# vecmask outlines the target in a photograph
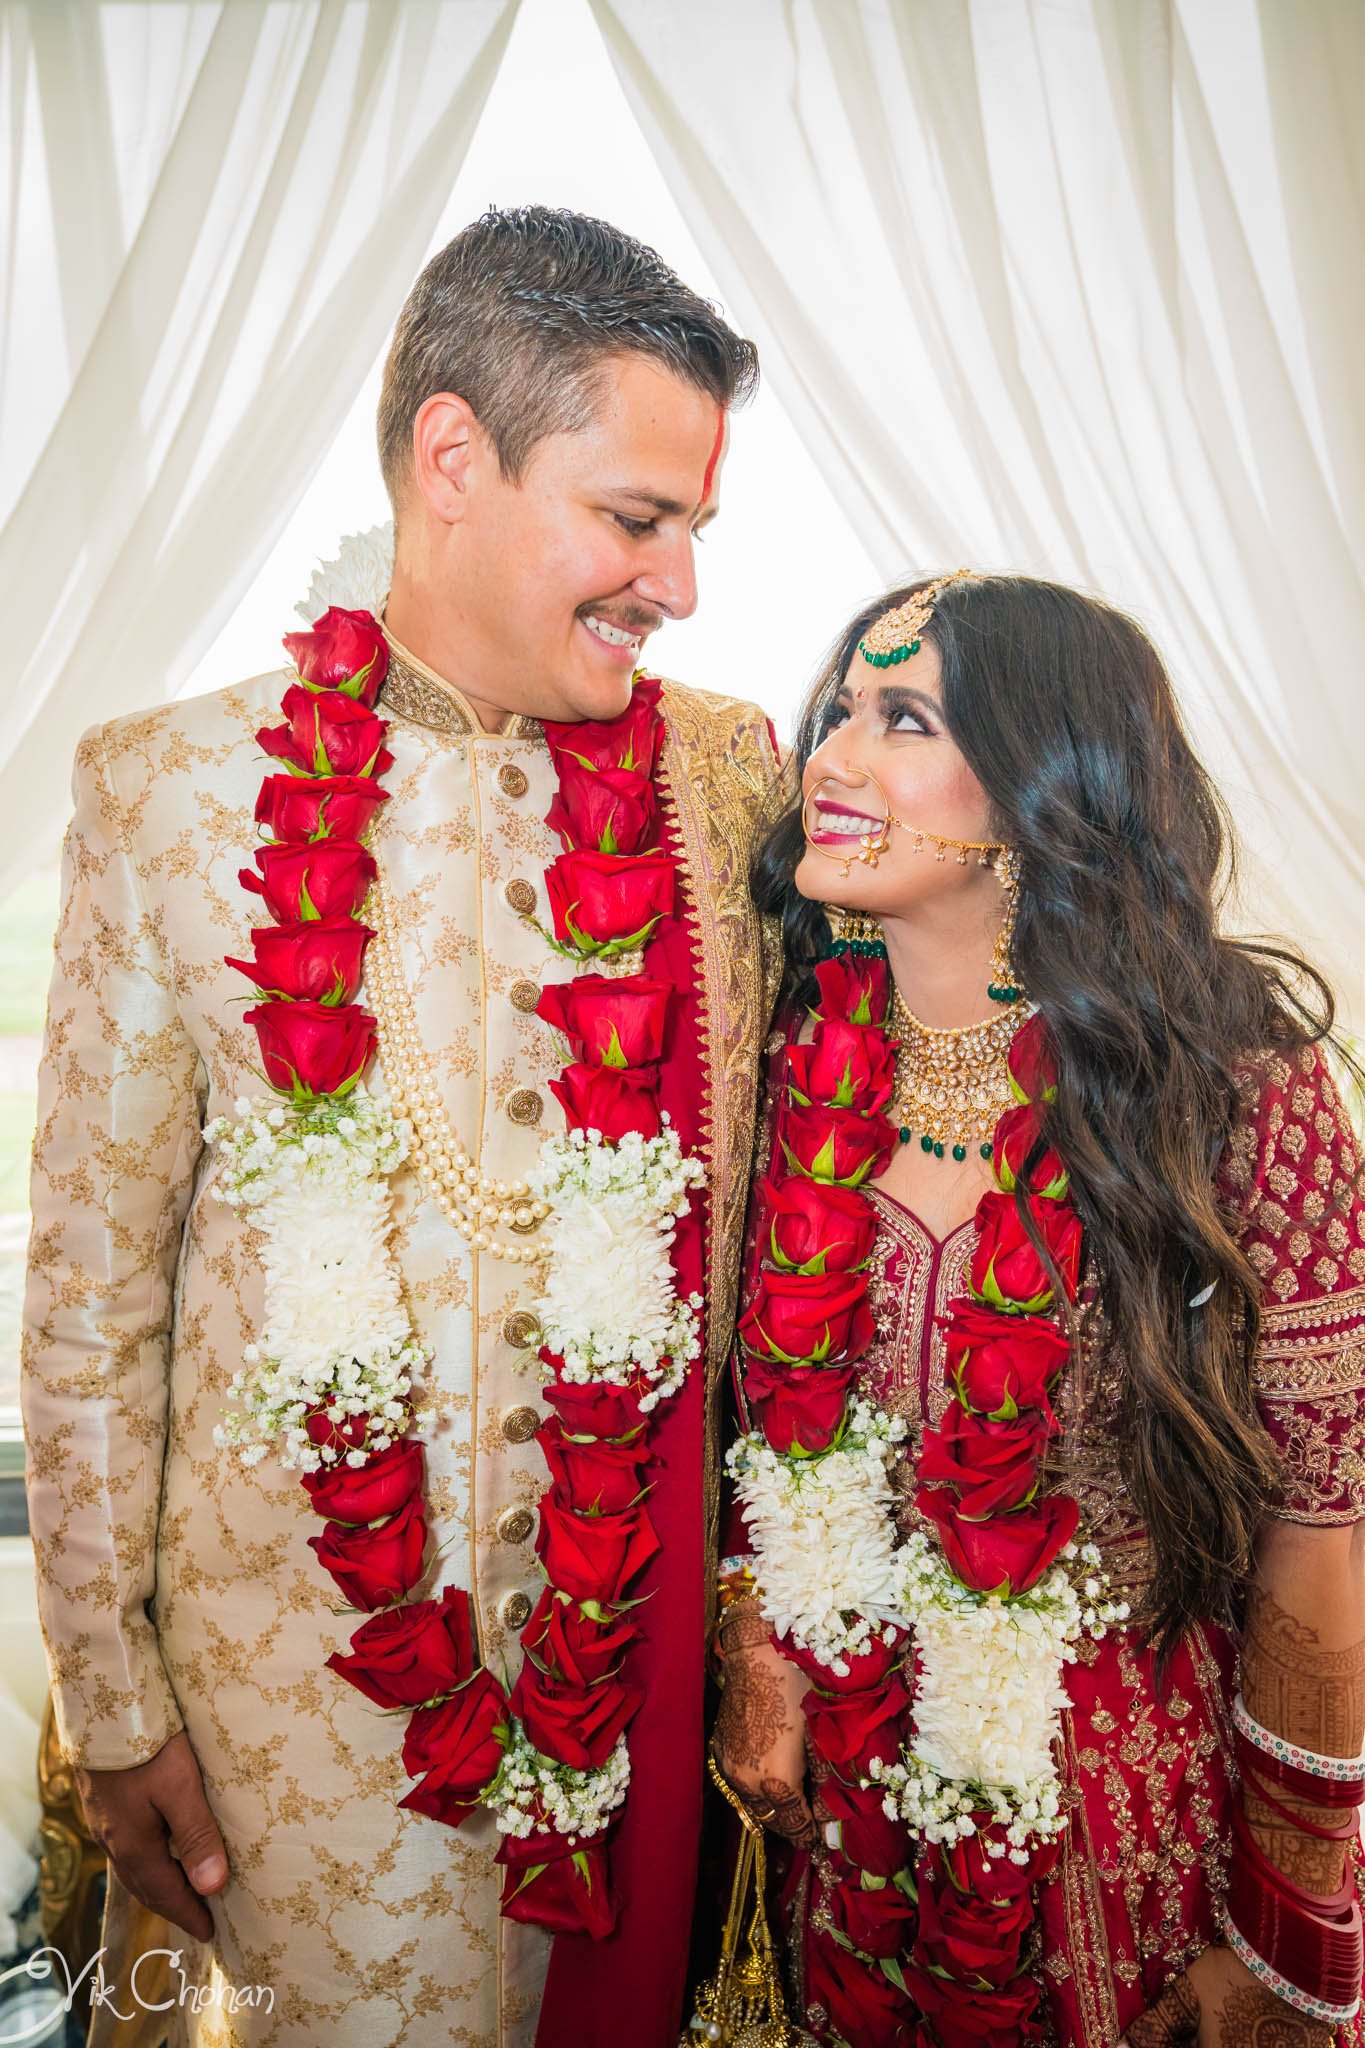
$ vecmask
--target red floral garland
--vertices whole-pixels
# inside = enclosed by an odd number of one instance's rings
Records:
[[[349,1603],[370,1615],[328,1665],[381,1709],[408,1712],[402,1761],[417,1783],[399,1804],[457,1828],[476,1810],[498,1774],[517,1718],[532,1744],[553,1762],[592,1771],[605,1762],[644,1696],[622,1676],[622,1659],[640,1630],[629,1614],[628,1588],[659,1547],[646,1508],[650,1413],[639,1410],[645,1386],[574,1385],[559,1376],[563,1362],[542,1349],[553,1415],[537,1433],[551,1473],[535,1545],[549,1584],[524,1631],[525,1665],[510,1694],[479,1664],[469,1594],[449,1587],[437,1598],[407,1599],[427,1573],[423,1444],[409,1433],[357,1466],[333,1461],[301,1482],[325,1527],[309,1543]],[[375,1050],[375,1018],[356,1001],[371,930],[359,916],[377,869],[362,840],[384,796],[386,722],[372,710],[388,668],[388,647],[372,614],[331,607],[310,632],[285,636],[298,676],[282,700],[286,724],[258,732],[259,745],[284,769],[263,781],[255,818],[272,835],[240,878],[271,916],[251,933],[254,960],[227,962],[254,981],[265,999],[245,1015],[257,1033],[268,1085],[300,1107],[354,1090]],[[558,948],[581,961],[644,946],[674,906],[675,862],[661,849],[655,776],[663,730],[658,679],[638,676],[629,708],[610,724],[545,725],[559,786],[547,820],[564,847],[545,875]],[[674,986],[641,975],[588,975],[545,989],[537,1013],[570,1040],[575,1058],[551,1085],[571,1129],[598,1130],[606,1142],[660,1132],[660,1068]],[[606,1834],[574,1842],[543,1831],[502,1839],[503,1913],[552,1928],[607,1934],[618,1916],[608,1880]],[[308,1437],[332,1460],[367,1448],[368,1418],[336,1418],[323,1407],[308,1418]]]
[[[824,2007],[831,2033],[861,2048],[975,2048],[1040,2040],[1036,1985],[1022,1958],[1033,1915],[1032,1889],[1056,1861],[1056,1842],[1039,1845],[1022,1865],[986,1852],[1003,1841],[999,1824],[981,1813],[976,1834],[952,1848],[913,1848],[907,1828],[884,1812],[882,1786],[868,1780],[873,1762],[894,1763],[912,1733],[913,1703],[903,1670],[908,1641],[901,1631],[849,1661],[844,1676],[780,1637],[777,1644],[812,1681],[804,1705],[822,1805],[839,1827],[827,1924],[813,1928],[807,1948],[807,2005]],[[1009,1053],[1017,1104],[998,1123],[992,1157],[999,1189],[981,1198],[966,1295],[950,1305],[946,1376],[954,1398],[940,1426],[924,1431],[916,1505],[937,1532],[950,1568],[969,1588],[1022,1592],[1040,1579],[1074,1534],[1078,1508],[1067,1495],[1038,1493],[1046,1445],[1060,1431],[1048,1397],[1068,1357],[1068,1339],[1053,1318],[1053,1284],[1028,1232],[1025,1211],[1074,1299],[1080,1258],[1080,1224],[1066,1199],[1066,1169],[1040,1136],[1039,1106],[1054,1088],[1041,1019],[1023,1026]],[[775,1151],[786,1167],[760,1184],[764,1265],[741,1325],[747,1407],[771,1448],[783,1454],[826,1450],[841,1433],[860,1362],[873,1337],[866,1273],[877,1225],[863,1191],[893,1156],[896,1135],[882,1113],[893,1092],[895,1047],[885,1032],[891,986],[884,952],[843,950],[817,968],[820,998],[812,1040],[783,1053]]]

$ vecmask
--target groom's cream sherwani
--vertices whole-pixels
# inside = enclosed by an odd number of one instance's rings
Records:
[[[253,904],[236,879],[257,842],[252,809],[266,764],[253,735],[277,713],[279,675],[107,724],[81,742],[39,1102],[24,1367],[31,1517],[60,1735],[68,1757],[95,1768],[145,1761],[182,1725],[189,1733],[232,1860],[212,1951],[184,1943],[186,1976],[220,1991],[199,2016],[177,2010],[172,2041],[322,2048],[530,2048],[546,1963],[547,1937],[500,1919],[490,1822],[458,1832],[402,1811],[401,1729],[323,1667],[354,1627],[305,1541],[320,1526],[297,1480],[269,1459],[249,1472],[213,1439],[229,1383],[261,1321],[260,1239],[239,1215],[209,1198],[218,1160],[203,1145],[202,1126],[260,1088],[239,978],[222,959],[243,952]],[[550,1034],[533,1013],[541,982],[568,972],[523,917],[545,909],[542,873],[558,848],[544,822],[554,775],[538,724],[487,735],[451,688],[398,648],[382,700],[395,762],[374,836],[424,1048],[437,1061],[449,1123],[494,1176],[520,1178],[560,1114],[545,1082],[559,1068]],[[433,1360],[426,1389],[430,1520],[445,1548],[437,1581],[472,1590],[485,1659],[516,1674],[521,1625],[540,1586],[531,1544],[543,1482],[524,1270],[473,1255],[406,1169],[395,1184],[396,1248],[410,1311]],[[662,777],[679,833],[701,977],[709,1119],[708,1388],[719,1389],[750,1161],[756,1060],[767,1017],[760,930],[745,887],[755,819],[776,767],[768,726],[755,707],[666,685]],[[704,1473],[709,1517],[717,1495],[713,1422]],[[239,2001],[251,1986],[270,1987],[274,2010]]]

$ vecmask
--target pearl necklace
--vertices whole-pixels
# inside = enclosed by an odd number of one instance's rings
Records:
[[[896,990],[891,1033],[899,1041],[895,1098],[886,1113],[904,1144],[918,1133],[921,1149],[941,1159],[948,1151],[960,1163],[974,1146],[984,1160],[991,1158],[995,1127],[1013,1100],[1006,1059],[1015,1033],[1031,1013],[1026,1001],[1019,1001],[979,1023],[949,1030],[929,1028],[914,1015]]]
[[[414,1135],[409,1158],[424,1188],[472,1250],[515,1264],[533,1265],[545,1255],[542,1247],[501,1242],[494,1234],[501,1227],[526,1236],[536,1233],[551,1213],[549,1204],[533,1198],[524,1180],[507,1183],[486,1175],[449,1125],[435,1066],[420,1038],[414,1000],[403,975],[392,931],[391,905],[381,873],[373,884],[370,906],[375,933],[365,965],[365,989],[372,1002],[378,1027],[378,1056],[394,1114],[408,1123]]]

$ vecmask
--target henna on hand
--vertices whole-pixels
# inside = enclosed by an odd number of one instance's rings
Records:
[[[761,1809],[757,1814],[771,1830],[800,1847],[807,1848],[815,1845],[818,1835],[810,1808],[801,1790],[794,1788],[778,1777],[766,1776],[760,1781]]]
[[[1177,2048],[1177,2044],[1197,2042],[1200,2030],[1201,2003],[1188,1975],[1182,1975],[1166,1985],[1155,2003],[1126,2029],[1125,2039],[1130,2048]]]
[[[758,1774],[771,1749],[790,1728],[783,1688],[777,1672],[753,1657],[737,1657],[728,1664],[714,1740],[728,1778],[742,1780],[736,1787],[747,1800],[742,1781]]]
[[[1231,1988],[1225,1997],[1218,2020],[1217,2048],[1331,2048],[1337,2037],[1334,2028],[1295,2010],[1260,1985]]]

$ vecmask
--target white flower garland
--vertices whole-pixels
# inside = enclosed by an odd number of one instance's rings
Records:
[[[205,1139],[219,1147],[226,1164],[210,1190],[213,1199],[248,1213],[263,1234],[264,1318],[259,1340],[247,1347],[229,1393],[239,1404],[213,1432],[218,1445],[236,1447],[244,1465],[255,1465],[275,1445],[283,1467],[312,1471],[337,1460],[338,1452],[309,1442],[305,1417],[325,1403],[344,1416],[370,1416],[367,1448],[347,1454],[353,1466],[400,1438],[408,1428],[413,1377],[427,1364],[428,1353],[414,1336],[387,1241],[391,1224],[389,1178],[408,1155],[407,1129],[359,1086],[345,1099],[323,1098],[300,1110],[271,1097],[237,1101],[235,1123],[221,1116],[206,1126]]]
[[[842,1433],[830,1449],[804,1458],[776,1453],[758,1431],[740,1438],[726,1456],[745,1520],[753,1536],[764,1614],[773,1627],[841,1675],[848,1673],[847,1659],[866,1650],[881,1631],[902,1618],[897,1564],[895,1499],[890,1472],[894,1449],[906,1436],[905,1421],[858,1400]]]
[[[644,1412],[678,1389],[699,1349],[699,1295],[684,1301],[677,1294],[671,1256],[677,1221],[687,1212],[690,1190],[705,1181],[700,1161],[685,1155],[667,1119],[662,1134],[647,1140],[635,1132],[608,1146],[597,1131],[555,1133],[544,1140],[538,1161],[527,1177],[531,1191],[552,1205],[545,1268],[537,1304],[543,1344],[564,1359],[563,1379],[574,1383],[627,1385],[638,1376],[651,1383],[639,1404]]]
[[[337,556],[317,564],[306,596],[294,609],[309,628],[330,607],[367,611],[377,616],[387,597],[392,579],[395,543],[393,522],[383,522],[368,530],[342,537]]]
[[[913,1745],[900,1763],[873,1767],[873,1776],[887,1786],[886,1811],[927,1841],[951,1843],[977,1831],[970,1811],[986,1808],[1002,1826],[1012,1859],[1024,1865],[1029,1840],[1045,1840],[1065,1829],[1055,1755],[1061,1712],[1070,1703],[1060,1677],[1084,1635],[1098,1640],[1129,1615],[1128,1604],[1106,1602],[1098,1548],[1071,1544],[1037,1586],[1011,1600],[966,1589],[951,1573],[938,1547],[922,1530],[910,1532],[897,1555],[901,1617],[913,1631],[917,1669]],[[1079,1592],[1067,1566],[1089,1573]]]

